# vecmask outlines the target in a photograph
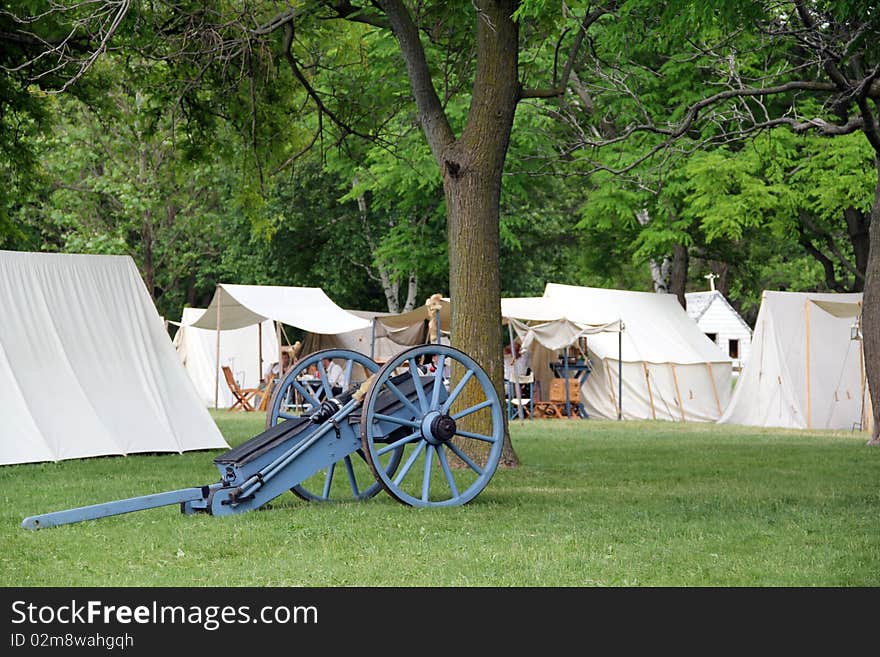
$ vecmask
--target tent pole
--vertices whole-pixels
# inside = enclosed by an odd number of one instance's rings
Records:
[[[861,334],[861,302],[859,302],[859,313],[857,317],[859,351],[860,373],[860,388],[861,392],[860,401],[861,408],[860,415],[860,430],[865,431],[867,426],[866,417],[865,391],[866,385],[866,372],[864,362],[863,337]]]
[[[375,351],[376,329],[376,318],[374,317],[371,324],[371,341],[370,358],[375,361]]]
[[[282,328],[281,326],[281,322],[276,320],[276,336],[278,345],[278,349],[279,381],[283,374],[282,369],[282,350],[281,332]]]
[[[568,384],[569,376],[569,347],[565,346],[564,355],[565,360],[564,365],[564,373],[565,379],[564,383],[566,402],[566,414],[569,419],[571,418],[570,396]]]
[[[721,406],[716,384],[711,363],[707,362],[706,364],[710,378],[715,399],[719,412],[719,417],[723,412]]]
[[[613,379],[609,365],[607,360],[603,360],[603,364],[605,368],[605,373],[608,380],[609,390],[609,394],[612,405],[612,407],[618,406],[617,400],[615,399]],[[617,419],[620,419],[619,414]]]
[[[439,309],[435,311],[436,332],[437,344],[441,344],[441,334],[440,313]]]
[[[258,368],[257,373],[259,382],[262,378],[263,357],[262,350],[262,321],[257,324],[258,328]]]
[[[215,386],[214,405],[215,411],[219,406],[219,376],[220,366],[219,362],[220,356],[220,336],[221,314],[221,305],[220,295],[218,294],[218,300],[216,320],[215,360]]]
[[[522,399],[520,382],[516,370],[516,355],[514,351],[514,340],[512,323],[508,319],[508,327],[510,340],[511,356],[511,369],[517,401]],[[521,422],[523,419],[523,410],[521,404],[516,404],[518,418]],[[438,322],[439,320],[439,312],[438,314]],[[438,336],[439,334],[439,327],[438,329]]]
[[[807,297],[804,310],[805,314],[806,357],[806,369],[805,373],[806,379],[806,428],[811,430],[811,387],[810,364],[810,316],[809,307],[810,301]]]
[[[652,418],[656,420],[656,414],[650,382],[650,376],[647,364],[645,361],[642,362],[645,373],[646,383],[652,415]]]
[[[286,340],[288,344],[291,344],[289,338],[286,333],[286,331],[283,324],[279,322],[281,331],[285,340]],[[281,343],[280,334],[278,338],[279,345],[280,347]],[[280,349],[279,352],[280,354]]]
[[[623,325],[621,321],[619,326],[618,337],[618,415],[617,419],[622,421],[622,337]]]
[[[673,363],[670,363],[670,366],[673,378],[676,394],[678,398],[681,419],[684,423],[685,417],[683,406],[683,400],[681,396],[678,383],[674,365]]]

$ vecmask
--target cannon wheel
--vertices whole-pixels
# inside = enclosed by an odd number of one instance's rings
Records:
[[[312,353],[298,361],[276,387],[267,409],[266,427],[270,428],[281,422],[311,415],[325,399],[331,398],[332,394],[325,374],[318,382],[308,380],[308,369],[313,366],[323,373],[322,358],[331,358],[343,368],[345,379],[344,390],[363,381],[365,377],[374,373],[380,368],[371,358],[354,351],[343,349],[329,349]],[[380,484],[375,480],[367,466],[361,463],[365,458],[362,450],[357,450],[360,460],[348,456],[304,482],[290,489],[293,493],[306,501],[342,501],[356,499],[360,500],[372,497],[381,490]],[[399,465],[402,449],[387,462],[392,471]],[[339,484],[334,488],[334,481],[346,481],[338,475],[340,470],[345,472],[348,486],[340,489]],[[362,366],[362,371],[354,365]]]
[[[379,370],[363,402],[361,429],[363,450],[376,478],[390,495],[402,503],[417,507],[462,505],[470,501],[485,488],[499,465],[503,446],[504,416],[501,401],[489,377],[472,358],[460,351],[443,345],[423,345],[403,352],[387,363]],[[468,455],[469,447],[488,448],[485,465],[480,466]],[[406,395],[398,386],[404,382],[394,374],[409,371],[415,394]],[[437,355],[436,371],[422,375],[416,369],[419,363],[429,362]],[[467,430],[463,427],[478,418],[491,430],[476,432]],[[404,459],[403,467],[391,469],[387,464],[393,459],[399,460]],[[448,394],[446,376],[450,371],[454,378]],[[394,439],[388,439],[388,428],[393,428]],[[404,447],[405,455],[395,453]]]

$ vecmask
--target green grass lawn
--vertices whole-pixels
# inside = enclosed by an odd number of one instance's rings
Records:
[[[267,509],[232,517],[186,516],[169,507],[34,532],[19,528],[23,517],[74,506],[215,482],[219,478],[210,453],[102,458],[0,468],[2,507],[0,542],[0,586],[21,586],[867,586],[880,586],[880,450],[864,447],[865,434],[803,432],[675,423],[540,420],[511,424],[512,440],[522,463],[519,468],[499,470],[486,490],[467,507],[420,510],[399,505],[383,492],[371,501],[321,505],[285,494]],[[213,414],[230,444],[237,444],[262,430],[261,417],[220,411]]]

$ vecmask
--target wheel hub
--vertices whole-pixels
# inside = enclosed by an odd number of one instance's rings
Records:
[[[434,411],[426,415],[422,422],[422,433],[424,437],[430,444],[437,445],[448,441],[455,435],[456,429],[456,422],[451,416]]]

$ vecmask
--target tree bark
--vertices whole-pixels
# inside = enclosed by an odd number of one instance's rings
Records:
[[[415,307],[418,294],[418,279],[415,272],[410,272],[408,279],[407,296],[403,311],[408,312],[414,309]]]
[[[669,293],[669,273],[671,265],[669,258],[663,258],[661,261],[651,258],[649,264],[654,291],[656,293]],[[645,226],[652,220],[647,209],[643,209],[636,212],[636,217],[639,224]]]
[[[870,247],[867,259],[866,278],[863,295],[862,324],[864,359],[866,376],[873,404],[873,428],[872,435],[867,444],[880,447],[880,154],[874,159],[878,177],[871,213],[869,232]]]
[[[423,130],[433,155],[441,169],[446,204],[450,270],[450,294],[453,301],[451,329],[455,346],[474,358],[491,378],[499,395],[503,399],[502,337],[500,307],[500,197],[502,172],[520,89],[518,78],[518,27],[511,17],[518,3],[514,0],[474,0],[473,5],[476,11],[477,63],[468,117],[462,135],[456,140],[432,82],[418,30],[405,6],[398,0],[380,1],[400,46]],[[501,465],[514,466],[518,461],[506,431]],[[468,393],[467,389],[460,397],[467,404]],[[476,458],[485,461],[483,454],[474,454]],[[486,418],[474,418],[479,424]]]
[[[488,0],[474,3],[477,10],[477,67],[471,105],[466,126],[460,138],[445,152],[441,163],[446,204],[452,307],[452,333],[456,345],[471,356],[487,371],[503,401],[502,333],[500,307],[500,201],[502,173],[519,92],[518,71],[518,27],[511,18],[516,2]],[[505,431],[505,446],[501,465],[514,466],[519,461]]]

